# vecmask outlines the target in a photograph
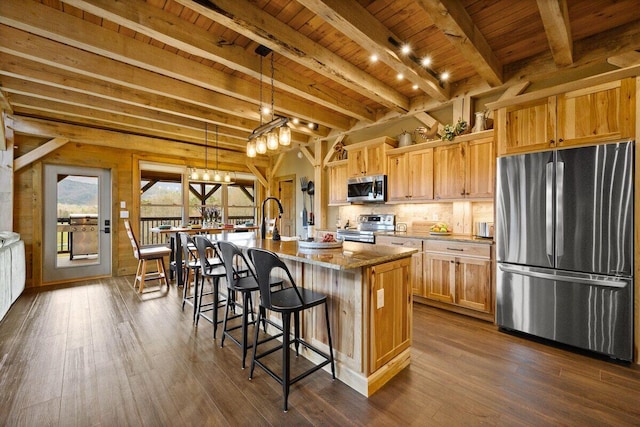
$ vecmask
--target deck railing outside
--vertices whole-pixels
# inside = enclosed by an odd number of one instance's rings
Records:
[[[182,219],[178,217],[148,217],[144,218],[141,218],[140,229],[140,234],[139,241],[141,245],[163,244],[166,243],[167,236],[151,232],[150,230],[161,225],[170,225],[174,227],[179,227],[182,223]],[[254,217],[242,216],[231,216],[225,221],[227,224],[240,225],[254,221]],[[202,217],[190,217],[189,222],[191,224],[202,224]]]

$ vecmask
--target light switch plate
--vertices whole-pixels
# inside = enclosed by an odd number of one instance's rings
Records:
[[[120,218],[129,218],[129,212],[125,210],[121,210],[120,213]]]
[[[384,289],[380,289],[378,290],[377,291],[377,309],[384,307]]]

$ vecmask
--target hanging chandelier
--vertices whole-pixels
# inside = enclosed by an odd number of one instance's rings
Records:
[[[234,184],[235,173],[233,172],[225,171],[223,176],[219,168],[218,157],[218,153],[219,149],[218,144],[218,124],[215,128],[215,142],[216,156],[215,169],[212,178],[211,173],[208,167],[208,125],[205,121],[205,168],[202,174],[202,178],[200,178],[200,171],[196,168],[191,168],[190,181],[194,182],[195,181],[204,183],[223,184]]]
[[[286,124],[290,121],[288,118],[276,115],[274,111],[274,54],[268,47],[260,46],[254,51],[260,55],[260,102],[259,106],[260,122],[260,126],[253,131],[248,139],[246,151],[248,157],[256,157],[257,154],[264,154],[269,150],[275,150],[282,146],[289,146],[291,143],[291,128]],[[263,86],[262,76],[263,74],[262,63],[264,56],[268,55],[271,52],[270,64],[271,74],[271,109],[263,108],[263,98],[262,94]],[[263,124],[263,114],[271,113],[271,120],[267,123]]]

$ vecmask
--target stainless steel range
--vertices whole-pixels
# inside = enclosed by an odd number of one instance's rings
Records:
[[[367,243],[375,243],[375,232],[395,231],[395,214],[364,214],[357,217],[357,229],[337,229],[337,237],[346,241],[351,241]]]

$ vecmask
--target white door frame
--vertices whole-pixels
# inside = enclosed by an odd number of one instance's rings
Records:
[[[42,273],[43,283],[55,283],[80,280],[85,278],[111,276],[112,272],[112,236],[113,222],[111,218],[111,171],[107,169],[44,164],[44,172],[43,255],[43,269]],[[57,186],[59,174],[97,177],[99,182],[98,195],[98,203],[99,233],[98,256],[94,262],[82,263],[75,265],[61,265],[57,260],[57,207],[58,195]]]

